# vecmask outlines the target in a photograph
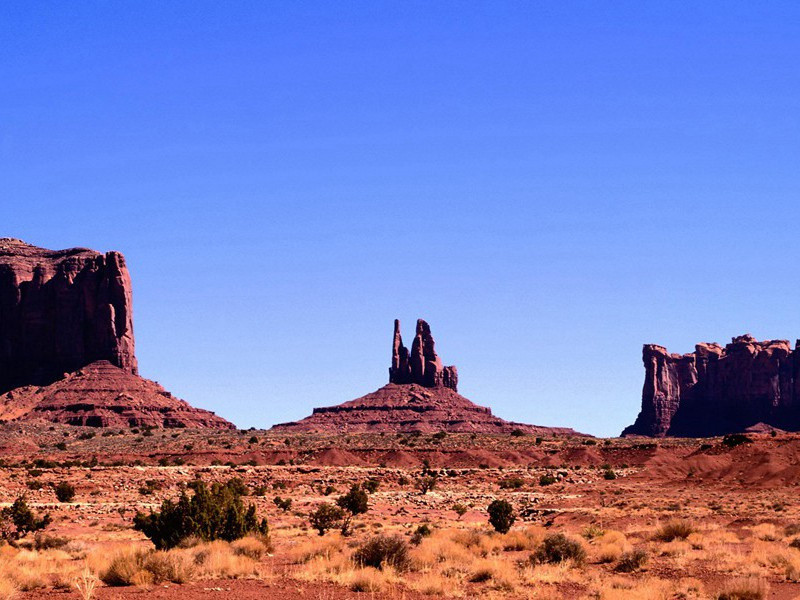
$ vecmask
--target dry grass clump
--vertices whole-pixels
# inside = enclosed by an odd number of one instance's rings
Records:
[[[54,584],[58,584],[63,576],[69,580],[73,576],[76,566],[68,564],[72,561],[72,556],[61,550],[21,550],[5,546],[0,549],[0,579],[9,582],[2,588],[25,592],[45,588]],[[68,582],[65,587],[70,587]]]
[[[236,555],[248,557],[256,561],[261,560],[271,549],[271,544],[268,538],[261,536],[249,536],[231,542],[231,548]]]
[[[688,521],[684,519],[672,519],[660,526],[654,535],[654,539],[665,542],[671,542],[677,539],[685,540],[697,529]]]
[[[524,529],[509,531],[508,533],[497,536],[503,550],[506,551],[531,551],[537,548],[546,535],[545,529],[541,527],[528,527]]]
[[[595,596],[600,600],[672,600],[676,598],[697,600],[707,598],[703,593],[702,584],[698,581],[689,579],[675,582],[656,578],[634,579],[618,577],[603,581]]]
[[[166,551],[144,550],[125,548],[118,550],[112,554],[104,566],[100,560],[95,559],[95,568],[101,581],[110,586],[147,586],[164,582],[183,583],[199,578],[239,578],[260,575],[259,563],[253,556],[260,556],[267,551],[258,539],[244,540],[239,544],[217,541],[200,544],[190,548],[178,548]]]
[[[291,562],[295,564],[301,564],[306,563],[313,559],[318,557],[329,558],[334,554],[341,554],[344,550],[344,541],[339,537],[331,536],[327,536],[322,538],[314,538],[300,544],[288,551],[288,555]]]
[[[609,530],[595,537],[590,547],[591,560],[601,563],[609,563],[617,561],[626,552],[631,551],[631,546],[628,542],[626,537],[621,531]]]
[[[515,564],[506,559],[499,558],[497,559],[482,559],[476,562],[468,581],[475,583],[484,583],[489,582],[492,588],[504,591],[514,591],[519,580],[519,576]]]
[[[368,567],[348,572],[346,579],[346,584],[352,592],[367,592],[371,593],[380,592],[384,590],[387,584],[387,576],[382,572],[372,567]]]
[[[727,582],[713,597],[714,600],[762,600],[767,597],[769,590],[769,585],[765,580],[756,578],[749,578]]]
[[[636,549],[625,553],[621,556],[618,563],[615,568],[616,571],[624,573],[630,573],[641,570],[648,561],[648,554],[642,549]]]
[[[765,541],[777,541],[781,537],[776,526],[771,523],[763,523],[753,527],[752,530],[753,535],[760,540]]]

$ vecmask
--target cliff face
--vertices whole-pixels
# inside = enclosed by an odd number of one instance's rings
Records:
[[[82,248],[54,251],[32,246],[15,239],[0,238],[0,421],[37,419],[74,425],[105,427],[193,427],[230,429],[232,424],[208,411],[194,408],[154,383],[139,376],[134,350],[131,281],[123,256],[116,252],[101,253]]]
[[[456,366],[445,367],[435,350],[435,343],[428,323],[420,318],[417,323],[415,336],[410,353],[403,344],[400,329],[399,319],[394,321],[394,334],[391,366],[389,370],[390,375],[389,382],[397,384],[416,384],[426,387],[444,387],[457,391],[458,376]]]
[[[643,351],[645,374],[641,411],[634,424],[623,431],[623,435],[672,436],[710,436],[740,431],[761,422],[781,429],[800,430],[800,340],[793,352],[787,340],[756,341],[750,334],[734,338],[725,348],[715,343],[698,344],[693,353],[683,355],[671,354],[661,346],[645,345]]]
[[[10,238],[0,238],[0,393],[24,385],[46,385],[94,361],[104,360],[132,374],[138,373],[134,350],[130,278],[123,256],[116,252],[100,253],[83,248],[55,251],[38,248]]]

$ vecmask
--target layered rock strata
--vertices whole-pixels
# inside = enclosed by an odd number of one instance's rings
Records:
[[[132,374],[138,373],[134,351],[131,280],[123,256],[117,252],[101,253],[82,248],[54,251],[39,248],[11,238],[0,238],[0,393],[24,385],[46,385],[94,361],[105,360]]]
[[[139,377],[134,348],[131,280],[123,255],[117,252],[102,253],[83,248],[54,251],[36,247],[13,238],[0,238],[0,420],[39,419],[74,425],[105,427],[180,427],[233,428],[232,424],[208,411],[194,408],[165,390],[155,382]]]
[[[634,424],[624,430],[623,435],[704,437],[742,431],[758,424],[789,430],[800,430],[800,339],[793,350],[787,340],[758,341],[750,335],[735,337],[725,348],[715,343],[697,344],[694,352],[682,355],[668,353],[664,346],[644,345],[643,352],[645,379],[642,395],[642,408]]]

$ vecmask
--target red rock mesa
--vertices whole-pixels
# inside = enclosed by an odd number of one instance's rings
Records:
[[[101,253],[84,248],[55,251],[36,247],[13,238],[0,238],[0,419],[38,418],[70,424],[99,426],[234,427],[230,423],[208,411],[199,410],[176,398],[155,383],[139,377],[134,348],[131,280],[123,255],[117,252]]]
[[[723,347],[715,343],[697,344],[694,352],[682,355],[668,353],[664,347],[646,344],[643,349],[645,372],[641,411],[634,424],[624,430],[622,435],[705,437],[741,431],[766,425],[781,429],[800,430],[800,340],[793,351],[787,340],[756,341],[750,334],[733,338],[731,343]]]

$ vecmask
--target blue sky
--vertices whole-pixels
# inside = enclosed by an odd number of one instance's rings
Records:
[[[0,195],[2,234],[50,248],[79,246],[123,251],[132,271],[137,352],[142,373],[195,404],[216,411],[242,427],[266,427],[369,392],[387,381],[393,318],[401,318],[408,340],[418,316],[430,321],[443,360],[460,368],[460,392],[505,418],[614,436],[637,416],[642,385],[641,344],[655,342],[685,353],[698,341],[722,341],[748,331],[760,338],[800,338],[800,280],[793,265],[800,251],[800,69],[800,4],[787,2],[88,2],[31,2],[0,4]]]

